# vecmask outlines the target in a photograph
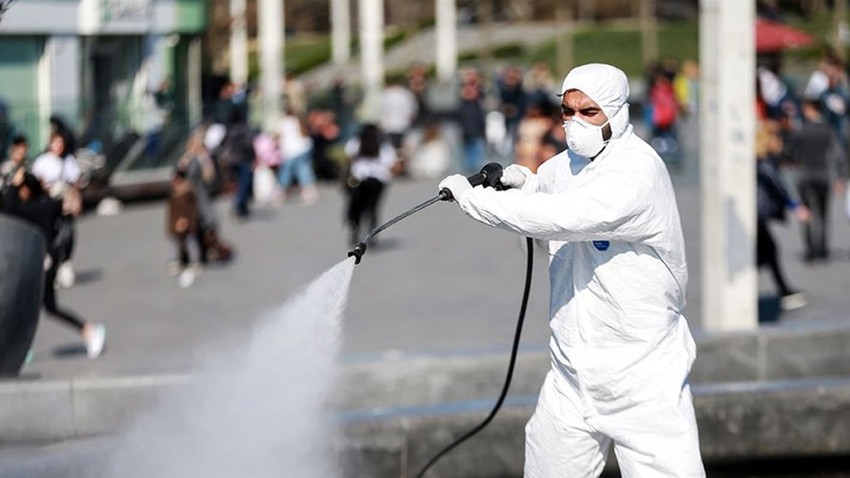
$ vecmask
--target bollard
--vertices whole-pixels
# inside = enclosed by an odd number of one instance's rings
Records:
[[[0,215],[0,377],[13,377],[18,375],[24,362],[34,336],[39,316],[43,289],[45,244],[42,234],[34,227],[22,221],[6,216]]]

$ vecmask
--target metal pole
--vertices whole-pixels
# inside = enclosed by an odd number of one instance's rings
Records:
[[[188,118],[190,126],[199,124],[202,118],[202,94],[201,90],[202,76],[201,70],[202,66],[201,40],[198,36],[190,40],[188,53],[189,61],[187,74],[188,80]]]
[[[384,4],[383,0],[359,0],[359,26],[362,75],[365,94],[361,112],[361,116],[364,121],[377,121],[379,114],[380,94],[383,86],[384,74],[383,50]]]
[[[229,44],[230,64],[230,78],[234,83],[244,86],[248,78],[248,36],[246,23],[246,10],[247,0],[230,0],[230,12],[231,24]]]
[[[847,20],[848,10],[847,0],[834,0],[833,9],[833,47],[835,51],[842,60],[846,60],[847,56],[847,47],[850,42],[850,27]]]
[[[642,56],[643,64],[646,65],[651,62],[659,59],[659,49],[656,16],[656,0],[639,0],[640,10],[640,22],[641,36]]]
[[[493,16],[493,9],[492,0],[480,0],[478,7],[479,22],[481,35],[480,48],[480,56],[483,64],[489,68],[492,62],[493,56],[492,40]]]
[[[574,63],[574,36],[575,24],[572,18],[572,2],[560,1],[555,5],[556,28],[558,32],[556,38],[557,73],[562,75],[566,73]]]
[[[284,0],[259,0],[259,8],[258,13],[259,19],[260,67],[262,102],[262,124],[265,129],[271,130],[276,128],[280,120],[282,103],[281,99],[283,74],[284,12]]]
[[[452,81],[457,69],[457,9],[455,0],[436,0],[436,66],[438,79],[442,82]]]
[[[758,285],[755,264],[756,213],[755,182],[755,119],[754,115],[755,75],[754,0],[701,0],[700,29],[701,88],[700,109],[701,131],[700,138],[702,221],[702,307],[703,325],[706,330],[716,331],[753,329],[758,325],[757,302]]]
[[[351,41],[350,20],[350,7],[349,0],[331,0],[331,6],[332,49],[332,60],[335,65],[341,65],[349,61],[350,57],[350,45]]]

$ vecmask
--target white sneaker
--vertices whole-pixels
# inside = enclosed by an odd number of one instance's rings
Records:
[[[803,307],[807,305],[807,302],[803,294],[798,292],[795,292],[781,297],[780,301],[782,311],[788,311],[795,310]]]
[[[96,359],[102,354],[105,344],[105,326],[102,324],[93,324],[84,333],[83,337],[88,357],[91,359]]]
[[[194,271],[190,268],[185,268],[179,275],[178,280],[178,284],[183,288],[187,288],[192,286],[195,279],[195,275]]]
[[[71,262],[63,262],[59,267],[57,271],[56,280],[57,285],[62,288],[69,288],[73,286],[75,282],[75,275]]]
[[[119,214],[122,212],[123,206],[121,202],[117,199],[113,197],[106,197],[97,205],[96,210],[96,214],[100,216],[114,216]]]

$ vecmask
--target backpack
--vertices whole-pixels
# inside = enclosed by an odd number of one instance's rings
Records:
[[[677,118],[678,112],[678,104],[672,88],[655,88],[651,95],[651,100],[653,108],[653,126],[658,129],[664,129],[668,128],[674,124]]]

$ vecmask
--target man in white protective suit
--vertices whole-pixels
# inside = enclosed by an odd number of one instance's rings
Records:
[[[448,188],[463,211],[478,222],[549,242],[550,282],[551,366],[541,390],[536,410],[526,427],[525,478],[579,478],[600,476],[612,443],[623,477],[704,477],[688,375],[695,356],[695,346],[683,313],[688,276],[681,225],[671,180],[659,155],[634,133],[629,121],[627,76],[618,68],[603,64],[588,64],[571,69],[562,86],[562,112],[569,149],[544,162],[536,175],[516,164],[504,169],[502,183],[515,189],[503,191],[471,186],[463,175],[448,176],[438,188]]]

